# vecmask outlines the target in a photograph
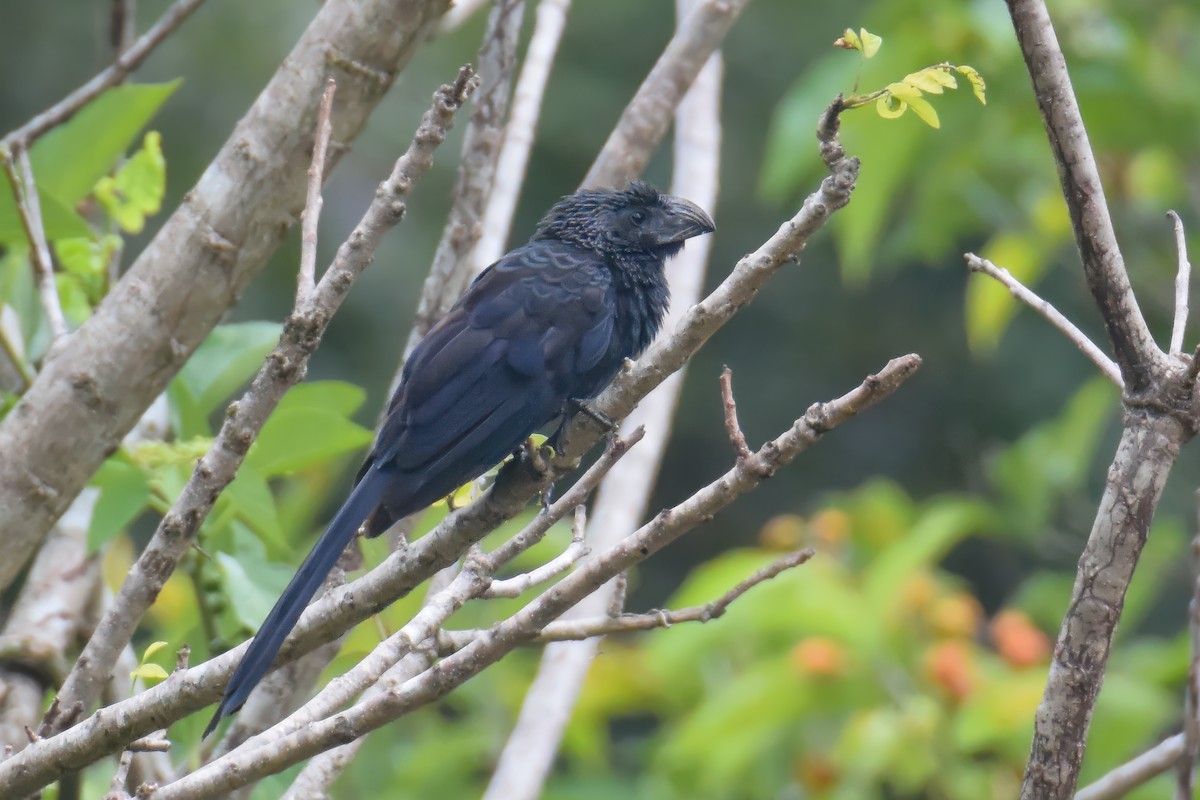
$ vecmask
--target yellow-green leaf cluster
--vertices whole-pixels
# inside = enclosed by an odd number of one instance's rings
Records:
[[[925,95],[941,95],[947,88],[955,89],[958,85],[955,73],[962,75],[970,84],[974,95],[981,104],[986,104],[986,84],[980,73],[973,67],[945,62],[909,74],[899,81],[888,84],[883,89],[865,94],[854,94],[843,101],[845,108],[855,108],[874,103],[877,113],[885,119],[898,118],[910,109],[924,122],[935,129],[941,126],[938,114]],[[867,60],[877,54],[883,39],[861,27],[857,33],[848,27],[841,37],[834,42],[835,47],[859,51]]]
[[[146,134],[142,147],[112,176],[102,177],[95,186],[94,193],[96,198],[122,230],[128,233],[141,233],[147,217],[157,213],[160,209],[165,190],[165,161],[161,147],[161,135],[154,130]]]
[[[971,85],[974,94],[981,104],[986,104],[985,83],[978,71],[971,67],[941,63],[907,75],[900,81],[892,83],[879,92],[862,99],[875,99],[877,114],[886,119],[897,118],[910,109],[924,122],[935,129],[940,127],[940,121],[934,108],[924,95],[942,95],[945,89],[955,89],[958,85],[954,73],[961,73]],[[846,105],[852,107],[866,103],[857,102],[851,106],[851,101],[859,98],[851,98]]]

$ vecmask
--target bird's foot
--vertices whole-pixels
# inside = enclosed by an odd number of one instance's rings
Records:
[[[584,415],[595,422],[608,434],[614,434],[618,429],[618,423],[603,413],[593,407],[589,402],[579,399],[573,399],[568,401],[568,406],[573,408],[578,413]]]

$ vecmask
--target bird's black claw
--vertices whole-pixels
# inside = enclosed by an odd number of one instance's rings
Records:
[[[576,413],[583,414],[598,424],[606,433],[611,434],[615,433],[618,429],[618,423],[593,407],[586,401],[578,399],[572,399],[568,401],[568,405],[574,409]]]

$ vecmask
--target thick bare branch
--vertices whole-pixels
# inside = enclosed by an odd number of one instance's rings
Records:
[[[112,65],[50,108],[30,120],[19,128],[6,135],[0,145],[9,148],[21,146],[27,147],[40,136],[68,119],[81,108],[105,90],[122,82],[128,74],[138,67],[163,40],[182,24],[184,20],[202,4],[204,0],[177,0],[144,35],[121,53]]]
[[[1086,279],[1100,310],[1126,387],[1135,395],[1148,389],[1156,373],[1166,369],[1166,356],[1156,346],[1138,306],[1114,232],[1098,170],[1064,58],[1043,0],[1007,0],[1012,20],[1057,165]]]
[[[331,318],[359,274],[368,266],[385,233],[402,219],[409,192],[432,164],[433,155],[473,85],[470,71],[464,68],[453,85],[442,86],[435,94],[433,106],[425,114],[411,145],[376,191],[376,197],[314,290],[293,310],[279,342],[241,399],[232,404],[211,449],[198,461],[191,478],[130,571],[112,607],[97,628],[59,694],[62,703],[90,705],[119,652],[189,546],[220,493],[233,477],[269,415],[289,388],[302,379],[309,359]]]
[[[979,257],[973,253],[967,253],[965,257],[970,270],[988,275],[1006,287],[1014,297],[1024,303],[1046,319],[1052,325],[1062,333],[1118,387],[1124,387],[1120,369],[1114,361],[1110,358],[1078,328],[1051,304],[1023,285],[1007,270]]]
[[[330,0],[321,6],[310,26],[195,187],[76,336],[72,336],[0,425],[0,453],[22,453],[21,459],[0,459],[0,542],[7,557],[0,562],[0,589],[7,585],[27,561],[53,523],[263,265],[303,205],[305,177],[318,103],[327,76],[336,76],[339,87],[333,134],[336,155],[355,137],[398,73],[450,0]]]
[[[1107,472],[1105,488],[1087,545],[1081,557],[1072,596],[1054,652],[1044,695],[1036,716],[1032,747],[1021,796],[1022,800],[1069,800],[1075,793],[1087,733],[1128,584],[1149,531],[1155,509],[1170,469],[1189,433],[1176,417],[1150,413],[1147,409],[1130,408],[1125,411],[1125,425],[1113,463]]]

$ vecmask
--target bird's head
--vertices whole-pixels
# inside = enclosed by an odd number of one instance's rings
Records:
[[[664,194],[644,182],[634,181],[625,190],[582,190],[564,197],[552,207],[539,225],[534,239],[556,239],[586,247],[606,255],[649,255],[663,259],[678,253],[687,239],[711,232],[716,229],[709,215],[693,203],[682,198]]]

